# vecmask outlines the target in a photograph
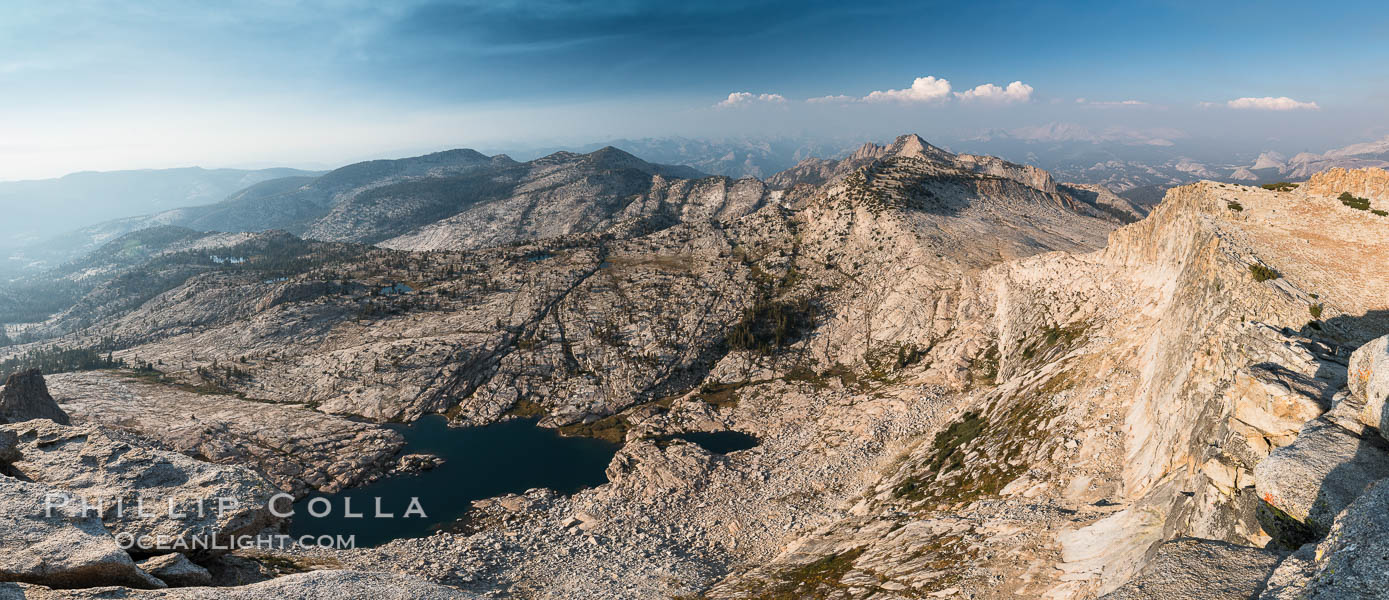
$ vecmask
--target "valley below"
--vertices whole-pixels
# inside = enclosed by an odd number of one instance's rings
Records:
[[[762,179],[707,176],[691,168],[650,163],[612,147],[519,161],[462,150],[258,182],[216,203],[120,221],[103,230],[120,234],[87,255],[0,286],[0,374],[9,375],[0,397],[0,599],[337,597],[574,599],[1239,598],[1372,598],[1389,591],[1389,274],[1389,173],[1378,167],[1317,170],[1281,187],[1205,181],[1170,188],[1159,203],[1134,202],[1099,184],[1061,182],[1041,168],[941,149],[912,134],[833,159],[810,158]],[[235,548],[186,548],[202,537],[274,539]],[[144,497],[162,510],[124,515],[111,505]],[[169,513],[233,497],[234,509]],[[140,536],[161,536],[170,546],[125,545]],[[350,548],[318,540],[355,535]]]

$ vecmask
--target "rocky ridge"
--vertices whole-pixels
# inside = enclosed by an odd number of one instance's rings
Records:
[[[995,267],[1005,281],[981,288],[996,290],[999,330],[998,386],[963,405],[956,422],[905,455],[856,509],[865,514],[809,533],[775,562],[714,586],[713,597],[758,597],[758,590],[794,590],[846,597],[894,597],[893,591],[956,593],[964,589],[1077,598],[1114,589],[1138,572],[1158,542],[1186,535],[1261,547],[1266,541],[1255,483],[1273,444],[1297,443],[1289,430],[1330,409],[1345,381],[1346,343],[1359,344],[1383,328],[1384,279],[1358,277],[1347,253],[1383,254],[1369,233],[1384,225],[1344,209],[1334,200],[1207,183],[1176,189],[1149,219],[1115,232],[1105,250],[1088,256],[1045,255]],[[1313,233],[1330,217],[1342,223],[1339,233],[1368,242],[1354,247]],[[1284,276],[1262,283],[1250,275],[1250,261],[1271,261]],[[1296,286],[1302,273],[1318,276],[1318,298]],[[1314,486],[1337,476],[1278,473]],[[1038,355],[1051,356],[1050,365],[1019,369]],[[1353,481],[1362,486],[1382,476],[1372,470]],[[1319,305],[1327,321],[1309,318],[1309,304]],[[798,578],[814,566],[818,587]],[[1335,284],[1374,281],[1368,291]],[[831,567],[838,583],[826,582],[820,569]],[[1039,341],[1028,341],[1028,332],[1048,332]],[[1029,430],[1045,430],[1044,439],[1025,436]],[[1312,332],[1312,338],[1288,332],[1289,327]]]
[[[653,596],[895,598],[933,596],[1092,598],[1186,595],[1212,561],[1253,572],[1207,589],[1234,594],[1367,589],[1374,570],[1343,581],[1323,575],[1354,560],[1358,540],[1373,539],[1382,443],[1375,401],[1389,286],[1368,257],[1386,257],[1384,220],[1308,185],[1285,192],[1206,182],[1175,189],[1146,219],[1115,230],[1118,219],[1031,170],[944,153],[910,136],[893,151],[869,149],[822,185],[792,186],[774,203],[649,227],[569,234],[505,247],[447,252],[365,251],[279,281],[212,273],[163,293],[106,325],[70,336],[140,340],[115,355],[163,365],[165,384],[208,385],[260,401],[302,400],[303,408],[389,421],[439,412],[464,425],[535,413],[570,432],[603,431],[625,442],[603,485],[565,498],[539,490],[479,503],[466,530],[347,552],[296,550],[287,556],[369,570],[385,568],[490,596],[647,598]],[[755,434],[759,446],[725,455],[666,439],[671,432],[731,430]],[[213,304],[228,307],[211,321],[187,320]],[[1306,542],[1329,551],[1283,554]]]

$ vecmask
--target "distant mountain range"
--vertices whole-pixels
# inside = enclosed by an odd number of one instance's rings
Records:
[[[1119,197],[1101,187],[1058,183],[1044,170],[987,156],[949,153],[911,134],[885,146],[868,143],[838,161],[807,157],[794,167],[766,179],[709,176],[689,167],[652,163],[610,146],[584,154],[562,151],[526,162],[459,149],[408,158],[357,163],[317,176],[294,176],[259,182],[218,202],[99,223],[26,249],[30,254],[47,256],[50,270],[29,269],[7,289],[0,285],[0,320],[34,321],[59,310],[124,271],[116,266],[143,263],[171,253],[247,243],[254,235],[268,233],[266,240],[298,239],[372,245],[393,250],[442,251],[470,250],[581,234],[632,237],[686,223],[725,222],[775,203],[790,205],[810,190],[890,158],[919,161],[928,171],[1018,183],[1050,205],[1105,222],[1136,222],[1151,208]],[[1004,195],[1018,192],[1011,184],[991,183]],[[102,313],[95,305],[81,311],[85,315]],[[236,259],[238,250],[220,253]],[[111,303],[94,295],[94,304]]]
[[[172,208],[143,216],[115,219],[78,229],[11,253],[11,273],[19,272],[18,261],[33,268],[55,266],[96,249],[125,234],[150,227],[177,226],[197,231],[252,232],[280,230],[311,239],[368,243],[401,248],[473,247],[505,243],[517,238],[556,235],[624,220],[681,219],[686,210],[716,214],[731,202],[761,203],[768,191],[760,181],[737,182],[725,177],[709,177],[690,167],[650,163],[615,148],[607,147],[585,154],[558,152],[526,163],[461,148],[412,158],[360,162],[320,175],[298,175],[261,181],[231,194],[219,202]]]
[[[200,231],[261,231],[277,229],[314,239],[371,243],[400,248],[446,248],[477,247],[540,233],[555,234],[616,219],[679,218],[684,210],[716,210],[710,202],[762,202],[770,190],[799,182],[817,184],[834,175],[826,167],[871,150],[860,144],[780,138],[734,138],[724,139],[650,138],[561,150],[528,150],[513,155],[534,160],[521,162],[503,153],[491,156],[472,150],[452,150],[407,159],[366,161],[321,174],[291,169],[242,170],[197,168],[76,174],[53,180],[0,183],[0,201],[9,217],[0,224],[0,276],[7,277],[61,264],[131,231],[153,226],[174,225]],[[1305,152],[1289,158],[1267,151],[1250,160],[1192,157],[1181,132],[1168,130],[1090,129],[1076,124],[1055,123],[1040,127],[989,131],[969,139],[951,140],[935,150],[994,156],[1050,172],[1056,179],[1084,186],[1121,212],[1139,214],[1158,200],[1166,188],[1203,179],[1247,183],[1297,179],[1330,167],[1389,166],[1389,138],[1314,154]],[[535,211],[557,199],[565,208],[549,213]],[[707,173],[722,177],[695,185],[673,181],[701,179]],[[586,220],[575,224],[552,218],[558,213]]]
[[[1263,152],[1250,167],[1238,169],[1232,178],[1246,181],[1273,178],[1305,179],[1315,173],[1334,167],[1338,167],[1350,169],[1368,167],[1389,168],[1389,136],[1380,140],[1350,145],[1320,154],[1305,152],[1287,158],[1278,152]]]
[[[186,168],[103,172],[81,172],[54,179],[0,182],[0,206],[4,206],[5,218],[0,220],[0,248],[10,248],[35,242],[76,228],[118,218],[220,201],[233,193],[262,181],[293,176],[312,176],[318,173],[286,168],[251,170]]]
[[[660,137],[662,138],[619,139],[606,142],[574,146],[560,146],[521,150],[507,149],[506,153],[514,157],[533,158],[561,151],[586,153],[608,146],[618,148],[649,161],[667,164],[686,165],[706,173],[737,178],[750,177],[764,179],[793,166],[806,158],[835,159],[844,157],[861,144],[861,140],[811,140],[791,137],[698,139],[679,137]]]
[[[1179,130],[1164,128],[1143,129],[1116,127],[1097,129],[1074,123],[1061,122],[1006,130],[996,128],[975,135],[934,138],[944,150],[994,156],[1048,170],[1061,180],[1102,185],[1119,194],[1140,188],[1165,188],[1206,179],[1231,182],[1262,183],[1306,176],[1333,166],[1352,168],[1389,165],[1386,155],[1389,139],[1349,146],[1321,154],[1301,153],[1289,160],[1276,152],[1236,152],[1208,147]],[[811,140],[787,137],[699,139],[669,137],[613,140],[599,144],[506,151],[512,157],[535,157],[558,151],[588,152],[604,146],[613,146],[650,161],[691,166],[703,172],[737,178],[746,177],[768,179],[809,159],[832,160],[843,159],[859,149],[862,140]]]

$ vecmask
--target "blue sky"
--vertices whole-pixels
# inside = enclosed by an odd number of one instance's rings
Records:
[[[182,166],[329,166],[364,158],[459,146],[499,147],[588,142],[619,137],[665,136],[794,135],[878,139],[908,130],[943,137],[1061,122],[1131,131],[1141,137],[1233,141],[1287,151],[1318,150],[1389,135],[1389,13],[1379,3],[1039,2],[882,2],[860,7],[841,2],[439,2],[34,2],[5,0],[0,34],[0,179],[46,177],[79,170]]]

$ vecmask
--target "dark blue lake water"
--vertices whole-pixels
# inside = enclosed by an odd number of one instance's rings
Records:
[[[444,465],[421,474],[392,478],[336,494],[312,494],[294,505],[295,513],[290,524],[290,535],[354,535],[357,547],[375,546],[398,538],[423,537],[452,524],[467,513],[473,501],[544,486],[565,495],[606,482],[605,470],[619,446],[592,438],[562,437],[556,430],[537,426],[535,420],[516,420],[475,428],[448,428],[446,419],[438,415],[424,418],[410,426],[396,426],[408,441],[403,453],[430,453],[446,459]],[[331,512],[319,518],[309,515],[309,503],[315,498],[327,498]],[[404,516],[415,497],[426,516]],[[394,518],[375,518],[377,497],[383,513],[394,513]],[[363,513],[361,517],[347,517],[345,501],[353,513]],[[320,500],[312,508],[321,513],[324,506]]]
[[[758,445],[759,441],[756,437],[739,431],[728,430],[713,432],[689,432],[667,437],[682,439],[697,444],[712,453],[725,454],[732,452],[750,449]]]

